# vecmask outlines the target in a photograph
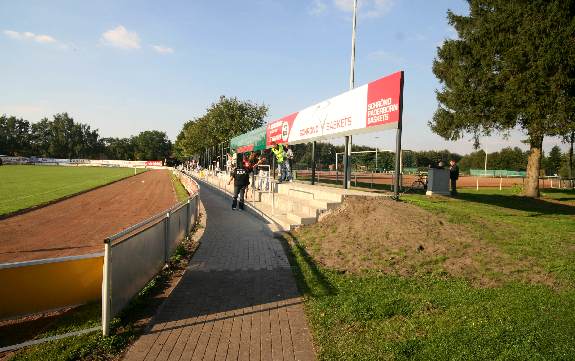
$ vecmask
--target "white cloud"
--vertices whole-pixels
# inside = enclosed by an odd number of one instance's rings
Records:
[[[31,40],[40,43],[57,43],[57,40],[51,36],[43,34],[35,34],[31,32],[19,32],[11,30],[4,30],[3,33],[7,36],[13,39],[22,40]]]
[[[35,41],[42,43],[55,43],[56,41],[54,38],[48,35],[39,35],[35,36]]]
[[[160,45],[151,45],[152,48],[157,52],[161,54],[169,54],[174,53],[174,52],[173,48],[167,47]]]
[[[104,44],[124,49],[140,49],[140,39],[137,33],[128,31],[124,26],[120,25],[115,28],[107,31],[102,34],[101,40]]]
[[[363,0],[358,2],[359,13],[367,17],[374,18],[380,17],[386,14],[390,11],[393,6],[393,0]],[[353,4],[354,0],[333,0],[335,7],[341,11],[348,12],[353,12]]]
[[[323,0],[313,0],[312,4],[309,10],[309,13],[312,15],[319,15],[325,12],[327,8],[327,6]]]

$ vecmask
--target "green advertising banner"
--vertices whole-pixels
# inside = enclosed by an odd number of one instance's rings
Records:
[[[267,125],[255,129],[247,133],[235,137],[230,140],[230,148],[234,150],[239,153],[242,153],[250,151],[257,151],[262,150],[266,148],[266,143]]]

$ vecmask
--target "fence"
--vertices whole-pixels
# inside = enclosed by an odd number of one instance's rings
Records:
[[[109,334],[111,319],[121,311],[136,294],[163,268],[178,245],[194,227],[199,215],[199,185],[188,176],[176,171],[175,173],[191,196],[186,200],[166,211],[107,238],[104,245],[104,252],[78,256],[63,257],[5,264],[0,265],[0,319],[11,318],[84,304],[102,298],[102,330],[105,336]],[[31,343],[27,342],[22,344],[5,347],[0,351],[13,350]],[[78,332],[58,336],[60,338],[74,335]],[[35,344],[49,339],[35,340]],[[80,332],[93,331],[89,329]]]
[[[526,171],[520,171],[504,170],[498,169],[494,170],[486,169],[488,170],[482,169],[470,169],[469,173],[472,176],[498,177],[526,177]]]
[[[458,181],[458,188],[498,188],[523,187],[525,182],[525,177],[514,177],[510,175],[497,177],[483,176],[461,176]],[[352,186],[368,188],[375,188],[392,189],[393,183],[393,172],[380,173],[372,172],[352,172],[351,179]],[[541,177],[539,180],[539,185],[541,189],[550,188],[573,189],[575,185],[575,181],[554,176],[552,177]],[[316,183],[322,183],[341,184],[343,178],[342,172],[336,171],[315,171]],[[401,186],[403,189],[410,188],[419,181],[420,176],[416,174],[402,174],[400,178]],[[306,181],[311,179],[311,170],[298,170],[293,172],[297,179]]]
[[[129,302],[165,265],[176,248],[178,243],[184,239],[198,219],[199,211],[199,196],[197,183],[181,173],[175,172],[179,179],[186,179],[184,186],[188,189],[196,190],[189,199],[177,205],[164,214],[157,215],[108,238],[105,242],[102,293],[102,331],[105,336],[109,335],[111,321]]]

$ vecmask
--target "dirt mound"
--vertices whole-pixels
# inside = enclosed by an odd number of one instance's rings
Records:
[[[326,213],[317,224],[300,228],[292,233],[296,241],[302,243],[313,257],[326,267],[346,272],[359,272],[367,270],[376,270],[404,276],[431,274],[438,276],[448,276],[463,277],[481,286],[494,286],[510,280],[517,280],[552,285],[553,281],[543,270],[538,268],[527,259],[517,260],[502,252],[494,246],[486,244],[472,235],[470,231],[463,226],[451,224],[433,213],[404,202],[398,202],[382,197],[348,197],[338,209]]]

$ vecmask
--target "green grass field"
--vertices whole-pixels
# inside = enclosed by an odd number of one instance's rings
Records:
[[[469,230],[487,244],[510,256],[509,261],[519,264],[526,259],[533,261],[538,269],[543,269],[546,276],[554,281],[552,286],[537,282],[521,282],[509,279],[496,287],[474,286],[467,278],[447,276],[443,273],[403,277],[374,270],[358,274],[329,269],[323,266],[308,253],[315,240],[306,236],[289,236],[292,267],[305,298],[306,311],[315,338],[319,360],[575,360],[575,192],[554,190],[545,192],[540,200],[527,199],[516,195],[513,190],[502,191],[494,190],[477,191],[465,190],[458,198],[428,197],[416,195],[405,196],[403,200],[423,208]],[[533,272],[526,267],[517,272]]]
[[[0,166],[0,215],[4,215],[50,202],[58,199],[121,179],[134,175],[134,170],[129,168],[81,167],[42,166],[14,165],[14,166]]]

